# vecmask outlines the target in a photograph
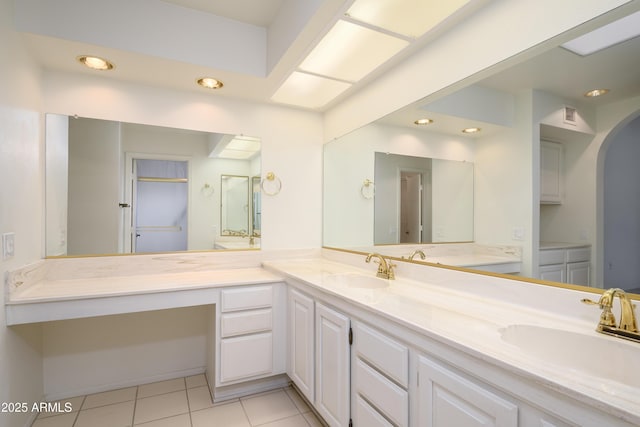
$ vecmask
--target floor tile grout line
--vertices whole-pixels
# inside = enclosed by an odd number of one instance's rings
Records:
[[[134,399],[134,404],[133,411],[132,415],[131,426],[134,426],[136,410],[137,408],[138,395],[139,391],[139,386],[136,386],[136,391]]]
[[[79,410],[77,411],[73,421],[72,423],[72,427],[74,427],[78,421],[79,415],[85,402],[87,396],[85,395],[83,396],[82,397],[82,402],[81,402]]]

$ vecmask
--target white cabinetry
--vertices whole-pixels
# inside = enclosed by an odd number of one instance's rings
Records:
[[[350,354],[349,333],[350,323],[348,317],[320,303],[316,303],[316,389],[314,406],[318,412],[330,426],[348,426],[350,418],[350,401],[349,397],[350,385]]]
[[[286,339],[284,329],[284,284],[270,285],[234,287],[221,290],[219,304],[216,311],[216,372],[215,379],[216,387],[224,386],[284,373],[285,369],[284,356],[284,339]]]
[[[562,144],[548,141],[541,141],[540,146],[540,203],[545,204],[558,204],[562,203],[563,182],[563,148]]]
[[[409,348],[388,336],[370,327],[359,322],[353,321],[352,383],[353,403],[353,426],[388,426],[409,427]]]
[[[350,419],[350,346],[349,341],[350,321],[347,316],[293,289],[289,289],[289,365],[287,369],[289,376],[296,386],[328,424],[332,427],[348,427]]]
[[[450,368],[424,356],[419,356],[418,361],[418,426],[441,427],[459,426],[472,427],[518,427],[518,406],[496,394],[481,383],[471,380]]]
[[[314,377],[315,370],[314,341],[315,334],[314,329],[315,314],[314,307],[314,302],[311,298],[296,291],[290,288],[288,297],[289,309],[289,365],[287,371],[290,378],[296,385],[299,390],[310,403],[314,401],[315,384]]]
[[[556,246],[552,248],[541,249],[539,259],[539,275],[540,279],[564,283],[569,283],[578,285],[589,286],[590,280],[590,255],[591,249],[589,245],[575,247],[568,247]]]

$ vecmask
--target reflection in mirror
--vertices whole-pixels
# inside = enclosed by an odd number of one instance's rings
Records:
[[[221,201],[220,205],[221,211],[221,236],[247,236],[249,232],[249,178],[245,176],[221,175]]]
[[[386,244],[473,241],[473,204],[474,146],[470,140],[425,132],[382,123],[373,123],[324,146],[324,246],[344,248],[368,247],[378,244]],[[403,214],[402,203],[403,172],[409,177],[418,175],[423,182],[415,187],[418,193],[422,187],[422,202],[414,204],[416,215]],[[412,218],[418,232],[403,230],[403,219]]]
[[[466,162],[375,152],[375,183],[377,195],[374,199],[374,245],[445,242],[461,242],[473,240],[473,164]]]
[[[418,156],[429,149],[427,157],[465,160],[474,165],[474,242],[457,252],[455,257],[441,255],[443,245],[428,245],[426,261],[468,266],[461,260],[481,246],[485,255],[516,258],[521,264],[520,275],[538,279],[607,288],[618,287],[637,293],[640,288],[640,270],[630,260],[640,257],[638,239],[628,230],[640,227],[640,207],[627,196],[634,191],[628,186],[638,182],[637,162],[611,164],[617,159],[637,159],[637,152],[628,147],[638,138],[640,110],[640,75],[637,71],[640,54],[640,36],[584,56],[579,55],[559,46],[525,61],[514,56],[511,69],[501,64],[492,76],[489,69],[483,72],[484,78],[472,77],[470,86],[460,82],[456,91],[446,89],[327,144],[325,148],[325,216],[324,245],[365,251],[379,242],[371,216],[373,201],[354,196],[365,180],[375,181],[375,199],[389,197],[368,165],[373,164],[373,151]],[[417,248],[415,242],[400,251],[390,246],[375,248],[382,253],[400,257]],[[592,89],[610,89],[599,97],[587,95]],[[481,128],[476,134],[462,134],[462,128]],[[542,141],[551,141],[556,152],[550,154]],[[430,118],[431,124],[418,126],[415,120]],[[549,198],[545,188],[549,182],[556,191]],[[607,191],[606,182],[616,182],[614,191]],[[456,245],[445,245],[453,253]],[[395,231],[387,226],[385,232]]]
[[[261,176],[254,176],[251,181],[252,191],[251,193],[252,195],[251,226],[252,231],[251,236],[259,238],[261,235],[261,214],[262,210],[261,197]]]
[[[255,138],[120,122],[46,114],[46,256],[59,256],[223,249],[246,249],[259,247],[259,239],[250,239],[249,176],[260,176],[260,140]],[[244,176],[244,202],[242,208],[226,212],[227,227],[221,226],[222,175]],[[224,236],[222,228],[245,230],[242,236]]]

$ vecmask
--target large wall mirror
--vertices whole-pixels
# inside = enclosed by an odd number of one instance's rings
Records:
[[[261,213],[260,194],[251,191],[251,177],[260,176],[260,140],[254,137],[221,134],[120,122],[46,114],[46,256],[73,256],[99,254],[140,253],[222,249],[251,249],[260,247],[260,224],[255,222]]]
[[[640,38],[636,37],[586,55],[573,52],[566,46],[558,46],[526,60],[514,58],[510,67],[501,66],[426,98],[327,144],[325,148],[324,245],[358,251],[375,250],[381,253],[398,256],[389,245],[416,244],[418,240],[403,243],[398,224],[401,220],[398,197],[401,167],[396,164],[385,179],[377,171],[379,160],[385,157],[408,156],[433,162],[442,160],[468,166],[473,179],[471,199],[449,200],[452,204],[469,209],[473,227],[455,223],[441,225],[435,220],[438,204],[448,205],[434,197],[422,208],[433,212],[430,236],[423,234],[420,241],[425,243],[470,241],[476,244],[508,249],[521,258],[520,276],[544,279],[540,251],[561,246],[585,246],[590,256],[586,278],[590,287],[620,287],[637,294],[640,289],[640,268],[635,260],[640,258],[640,240],[630,229],[640,229],[640,202],[630,194],[637,194],[640,122]],[[555,166],[559,178],[560,198],[550,202],[542,196],[541,181],[549,179],[540,141],[554,142],[563,156]],[[467,193],[453,186],[456,180],[449,176],[443,190],[450,198]],[[562,270],[555,280],[573,284],[571,270]],[[591,89],[609,89],[606,94],[595,97],[586,95]],[[450,236],[450,231],[458,228],[469,231],[465,236]],[[381,216],[392,218],[379,227]],[[380,206],[386,206],[386,213],[380,213]],[[434,195],[437,188],[432,175]]]

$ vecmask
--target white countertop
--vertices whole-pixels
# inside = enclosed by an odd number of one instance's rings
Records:
[[[104,269],[110,272],[109,276],[76,278],[72,275],[41,276],[29,270],[15,276],[5,307],[7,325],[217,303],[218,287],[283,281],[283,277],[291,277],[317,291],[334,297],[387,319],[414,332],[446,344],[458,350],[569,396],[618,417],[640,425],[640,373],[633,378],[632,386],[592,375],[587,371],[561,365],[535,355],[536,351],[525,351],[505,341],[501,336],[511,325],[527,325],[573,332],[597,340],[594,349],[607,350],[621,346],[637,355],[634,359],[640,361],[640,345],[597,334],[594,330],[599,314],[597,310],[578,303],[582,293],[564,289],[557,289],[511,280],[407,263],[397,267],[398,278],[382,289],[364,289],[347,286],[339,277],[347,273],[375,279],[375,266],[364,264],[362,257],[330,251],[324,258],[315,256],[304,260],[275,258],[263,260],[263,267],[202,269],[205,262],[193,263],[181,256],[167,267],[169,271],[119,276],[113,273],[116,263]],[[606,356],[600,365],[632,372],[638,371],[632,367],[606,362]],[[344,256],[356,259],[357,263],[342,261]],[[178,266],[196,271],[173,271]],[[95,271],[97,260],[91,260],[91,271]],[[562,316],[553,314],[571,306]],[[537,305],[543,304],[548,309],[541,311]],[[226,255],[232,261],[240,255]],[[253,260],[255,255],[242,255]]]
[[[587,247],[592,246],[587,243],[565,242],[545,242],[541,241],[539,246],[540,250],[563,249],[575,248],[580,247]]]
[[[267,261],[264,268],[295,279],[327,294],[347,299],[357,305],[406,327],[484,360],[490,360],[499,367],[531,379],[613,415],[640,425],[640,386],[634,387],[592,375],[588,372],[554,363],[506,342],[501,335],[511,325],[528,325],[583,334],[603,345],[620,346],[635,352],[640,360],[640,344],[633,343],[596,333],[597,312],[592,323],[586,323],[577,319],[573,321],[563,316],[556,316],[530,308],[447,288],[439,284],[398,278],[391,281],[388,287],[379,289],[350,288],[335,278],[345,273],[359,274],[374,277],[376,272],[369,269],[359,269],[352,266],[325,260]],[[634,369],[634,367],[619,366],[610,369]],[[611,363],[602,359],[602,364]]]

